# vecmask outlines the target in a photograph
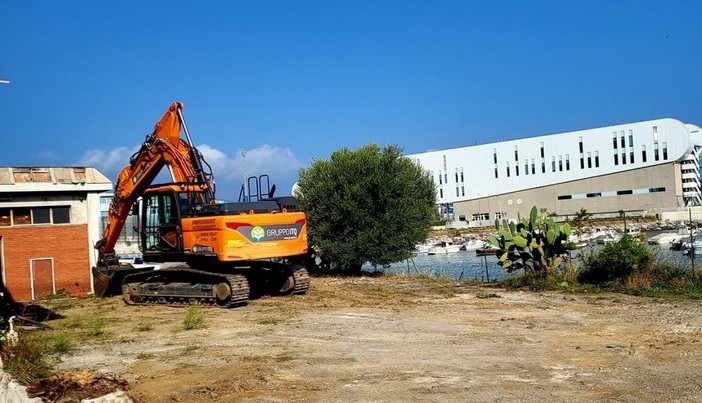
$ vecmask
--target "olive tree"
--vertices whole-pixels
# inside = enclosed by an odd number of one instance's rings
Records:
[[[414,245],[425,240],[435,217],[435,187],[431,176],[412,160],[402,155],[402,148],[393,145],[382,148],[375,144],[370,144],[355,150],[343,148],[333,152],[329,160],[315,159],[309,168],[300,168],[297,195],[301,207],[307,216],[309,239],[325,266],[344,271],[360,271],[363,264],[368,262],[377,266],[408,259],[412,254]]]

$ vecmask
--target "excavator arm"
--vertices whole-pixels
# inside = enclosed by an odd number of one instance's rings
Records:
[[[204,170],[203,164],[206,164],[201,154],[193,145],[182,115],[183,103],[173,102],[155,126],[153,133],[147,136],[139,151],[130,158],[130,164],[122,169],[118,176],[113,197],[107,215],[107,224],[102,237],[94,246],[98,251],[98,266],[93,271],[94,276],[99,277],[104,274],[110,277],[104,280],[109,282],[113,272],[120,268],[115,253],[114,248],[132,207],[152,183],[164,166],[171,172],[172,181],[197,187],[202,204],[216,203],[212,174]],[[95,292],[102,296],[106,290],[96,289]],[[181,129],[185,130],[186,140],[181,138]]]

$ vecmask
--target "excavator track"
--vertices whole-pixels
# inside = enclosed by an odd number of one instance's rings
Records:
[[[300,268],[294,269],[292,274],[294,281],[294,287],[291,294],[295,294],[300,295],[305,294],[309,290],[310,282],[310,277],[307,270],[301,266]]]
[[[125,276],[122,286],[122,294],[126,303],[132,305],[190,305],[195,304],[216,306],[227,308],[245,305],[248,301],[250,293],[248,279],[242,274],[221,274],[182,268],[184,269],[165,269]]]

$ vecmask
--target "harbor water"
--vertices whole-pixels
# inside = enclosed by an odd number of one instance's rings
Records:
[[[524,274],[521,270],[512,274],[508,273],[497,264],[497,257],[494,255],[478,256],[475,250],[463,250],[457,253],[430,255],[423,253],[419,253],[409,260],[395,263],[384,266],[374,266],[367,263],[363,269],[368,272],[378,271],[388,273],[415,275],[419,274],[465,281],[478,281],[483,282],[499,280],[509,276]],[[675,262],[683,266],[689,266],[693,264],[692,258],[681,251],[670,250],[668,246],[648,245],[656,259],[665,260]],[[597,253],[605,246],[591,241],[587,246],[570,252],[570,258],[575,266],[581,267],[582,262],[578,255],[589,254],[591,250]],[[694,264],[697,268],[702,267],[702,255],[697,254],[694,258]],[[661,232],[649,232],[645,237],[646,239]]]

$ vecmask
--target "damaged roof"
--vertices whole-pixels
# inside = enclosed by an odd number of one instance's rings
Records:
[[[112,188],[112,182],[95,168],[91,167],[0,167],[0,193],[31,192],[73,191],[90,192],[103,192]]]

